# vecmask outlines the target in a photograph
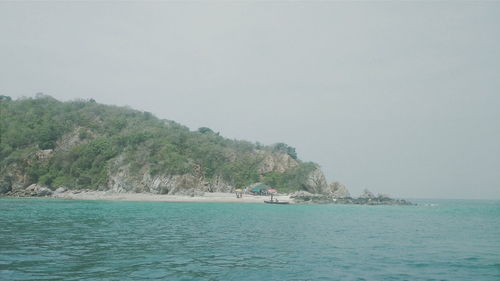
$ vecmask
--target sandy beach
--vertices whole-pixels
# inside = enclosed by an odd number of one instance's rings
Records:
[[[54,198],[80,200],[99,200],[122,201],[147,201],[170,202],[219,202],[242,203],[264,203],[264,200],[269,200],[270,196],[257,196],[246,194],[244,194],[242,198],[236,198],[235,193],[204,193],[203,196],[193,196],[171,195],[167,195],[147,193],[120,193],[105,191],[87,191],[77,192],[67,191],[60,193],[55,193],[49,197]],[[279,195],[274,197],[281,201],[287,201],[293,203],[288,195]]]

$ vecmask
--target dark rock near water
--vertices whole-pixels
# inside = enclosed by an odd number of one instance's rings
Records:
[[[52,195],[53,191],[48,188],[47,187],[36,184],[33,184],[26,188],[26,191],[30,192],[32,197],[33,196],[40,197]]]
[[[53,194],[53,191],[47,187],[40,185],[36,184],[32,184],[24,189],[17,189],[6,193],[6,195],[10,196],[21,197],[44,197],[49,196]]]
[[[366,189],[365,189],[359,198],[360,199],[373,199],[377,197],[373,194],[373,193]]]
[[[347,197],[341,198],[337,198],[332,195],[314,194],[304,191],[299,191],[289,195],[296,203],[309,204],[346,204],[369,205],[415,205],[408,201],[401,199],[394,199],[384,195],[375,196],[370,191],[363,193],[362,197],[356,198]]]

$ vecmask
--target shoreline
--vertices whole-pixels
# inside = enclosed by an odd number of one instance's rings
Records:
[[[148,202],[191,202],[214,203],[264,203],[264,200],[269,200],[269,196],[259,196],[244,194],[242,198],[236,198],[235,193],[221,193],[223,192],[206,193],[197,196],[179,195],[156,194],[150,193],[121,193],[106,191],[87,191],[79,192],[65,191],[67,192],[56,193],[46,196],[6,196],[3,198],[48,198],[74,200],[88,200],[111,201],[125,201]],[[294,203],[292,199],[287,195],[273,196],[280,201],[287,201],[291,203]]]
[[[212,192],[198,192],[187,195],[175,195],[148,193],[140,193],[108,191],[82,190],[72,190],[58,189],[54,191],[42,186],[32,185],[22,192],[8,193],[2,198],[39,198],[54,199],[77,200],[121,201],[142,202],[190,202],[213,203],[258,203],[262,204],[269,200],[271,196],[264,196],[249,194],[243,194],[241,198],[236,197],[236,193]],[[286,194],[276,195],[273,197],[281,202],[287,202],[291,204],[331,204],[354,205],[417,205],[403,199],[393,199],[386,196],[370,196],[355,198],[336,198],[331,196],[318,194],[313,194],[306,192],[299,194],[295,193],[291,195]]]

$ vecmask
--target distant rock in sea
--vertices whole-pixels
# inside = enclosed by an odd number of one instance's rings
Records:
[[[380,195],[376,196],[366,189],[361,196],[357,198],[347,197],[336,197],[335,192],[331,194],[314,194],[304,191],[299,191],[292,194],[290,196],[294,201],[295,203],[310,204],[346,204],[369,205],[415,205],[408,201],[401,199],[395,199],[391,198],[386,195]],[[337,195],[345,195],[345,192],[338,192]]]

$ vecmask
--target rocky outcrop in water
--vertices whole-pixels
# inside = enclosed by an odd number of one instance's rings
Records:
[[[314,194],[304,191],[299,191],[289,195],[294,201],[295,203],[304,204],[346,204],[369,205],[412,205],[414,204],[406,200],[398,199],[394,199],[389,197],[385,195],[380,195],[376,196],[369,192],[364,192],[362,196],[357,198],[345,197],[336,197],[331,194]]]

